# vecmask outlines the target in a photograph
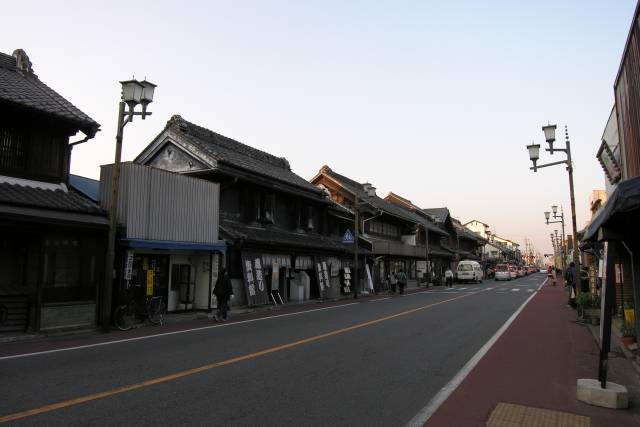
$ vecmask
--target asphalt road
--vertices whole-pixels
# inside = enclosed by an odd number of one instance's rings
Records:
[[[179,424],[202,425],[295,425],[404,426],[446,385],[538,287],[546,277],[541,273],[509,282],[486,281],[482,284],[458,285],[452,290],[438,289],[387,298],[361,299],[355,304],[341,304],[311,311],[255,319],[144,339],[21,357],[3,358],[0,351],[0,418],[16,413],[15,425],[158,425]],[[210,326],[210,322],[201,321],[195,327]],[[76,340],[73,345],[83,345],[82,340]]]

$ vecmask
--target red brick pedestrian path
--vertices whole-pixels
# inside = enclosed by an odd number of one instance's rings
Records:
[[[490,414],[499,402],[510,403],[567,412],[590,417],[592,426],[640,426],[640,419],[628,411],[599,408],[576,401],[576,383],[578,378],[597,378],[598,348],[590,332],[586,327],[576,323],[576,312],[566,306],[567,297],[562,286],[545,286],[534,297],[500,338],[460,385],[438,409],[424,425],[429,427],[446,426],[484,426]]]

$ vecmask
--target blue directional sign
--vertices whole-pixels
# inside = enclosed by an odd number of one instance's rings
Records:
[[[342,241],[344,243],[350,244],[354,243],[354,237],[352,233],[348,228],[344,233]]]

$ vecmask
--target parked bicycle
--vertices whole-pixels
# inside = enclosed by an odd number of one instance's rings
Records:
[[[164,325],[164,315],[166,311],[166,306],[161,296],[147,296],[143,299],[135,297],[135,288],[141,288],[141,286],[131,286],[127,291],[128,302],[118,306],[114,312],[114,323],[117,328],[124,331],[129,330],[133,327],[135,323],[140,323],[147,319],[154,325]]]

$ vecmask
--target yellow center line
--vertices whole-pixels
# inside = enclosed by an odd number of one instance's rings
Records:
[[[481,291],[477,291],[408,310],[332,331],[285,344],[272,347],[256,352],[235,357],[168,375],[129,385],[118,387],[100,392],[83,396],[73,399],[63,401],[28,410],[17,412],[0,417],[0,424],[69,407],[147,387],[172,381],[195,374],[221,367],[256,358],[269,354],[285,350],[362,328],[407,315],[445,303],[470,296]]]

